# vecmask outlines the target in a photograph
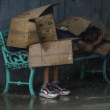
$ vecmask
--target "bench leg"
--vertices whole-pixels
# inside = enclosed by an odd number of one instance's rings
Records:
[[[84,61],[82,59],[81,66],[81,74],[80,79],[83,79],[84,77]]]
[[[110,85],[107,85],[104,90],[103,93],[104,97],[107,93],[108,89],[110,89]]]
[[[109,85],[110,83],[110,82],[108,78],[107,77],[106,72],[106,68],[107,60],[104,60],[103,67],[103,76],[105,80]]]
[[[4,89],[3,94],[8,93],[9,87],[10,78],[10,74],[9,69],[6,68],[6,82],[5,91]]]
[[[35,68],[30,68],[30,74],[29,83],[29,87],[30,93],[31,95],[36,96],[33,89],[33,79],[35,71]]]
[[[32,97],[30,101],[29,108],[33,110],[34,104],[36,98],[34,97]]]

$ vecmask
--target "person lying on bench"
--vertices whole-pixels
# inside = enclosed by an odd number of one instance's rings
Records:
[[[87,54],[91,54],[93,51],[94,47],[95,47],[99,44],[104,40],[105,40],[106,34],[103,30],[100,30],[94,27],[91,27],[87,29],[85,33],[84,31],[80,36],[84,38],[81,40],[77,40],[79,41],[75,42],[77,46],[77,47],[80,49],[75,52],[79,52],[77,51],[81,52],[82,50],[82,54],[84,52]]]
[[[39,96],[41,96],[47,98],[56,98],[60,96],[58,95],[69,95],[71,92],[65,88],[62,88],[61,84],[58,80],[58,78],[59,70],[60,66],[53,66],[52,69],[53,70],[52,73],[53,71],[52,75],[53,73],[52,78],[53,76],[52,81],[52,83],[49,82],[49,79],[51,68],[50,66],[46,66],[48,67],[44,67],[44,79],[43,84],[40,91]],[[77,51],[75,52],[77,52],[82,49],[82,51],[88,53],[86,54],[90,54],[93,50],[93,48],[103,41],[105,39],[105,35],[106,35],[104,31],[101,30],[101,31],[98,30],[93,27],[92,28],[88,28],[84,33],[80,35],[81,37],[82,35],[83,39],[73,40],[73,44],[74,43],[78,46],[79,50]],[[66,38],[66,37],[70,38],[74,36],[75,35],[73,35],[70,33],[58,30],[57,31],[57,35],[58,39]]]

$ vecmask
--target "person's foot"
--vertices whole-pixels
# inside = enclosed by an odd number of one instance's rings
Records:
[[[55,81],[53,82],[52,83],[53,87],[56,92],[58,92],[59,95],[70,95],[71,92],[70,91],[65,89],[66,88],[62,88],[62,87],[59,82],[60,81]]]
[[[58,98],[59,97],[59,93],[58,95],[54,90],[52,85],[48,83],[47,82],[45,86],[44,84],[41,88],[41,92],[40,90],[39,96],[47,98]]]

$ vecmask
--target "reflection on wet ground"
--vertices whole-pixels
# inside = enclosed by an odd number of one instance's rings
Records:
[[[9,94],[4,95],[0,95],[0,110],[74,110],[72,109],[77,110],[110,110],[110,85],[100,84],[94,84],[92,85],[85,85],[77,86],[73,87],[72,92],[73,93],[69,96],[62,96],[57,99],[48,99],[40,97],[37,95],[39,91],[36,93],[37,97],[31,97],[31,96],[27,94],[27,95]]]

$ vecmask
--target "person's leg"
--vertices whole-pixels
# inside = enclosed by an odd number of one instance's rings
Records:
[[[53,66],[53,80],[52,84],[55,91],[59,93],[59,95],[69,95],[70,93],[70,91],[65,89],[64,87],[63,89],[59,81],[58,81],[59,67],[61,66]]]
[[[59,68],[61,66],[54,66],[53,69],[53,81],[58,81]]]
[[[49,66],[45,67],[44,68],[44,80],[43,85],[46,85],[44,84],[49,83],[49,79],[50,71],[51,67]]]
[[[40,90],[39,96],[47,98],[57,98],[59,95],[54,91],[53,86],[49,83],[49,79],[50,71],[51,67],[47,66],[48,67],[44,67],[44,79],[43,86],[41,88],[41,92]]]

